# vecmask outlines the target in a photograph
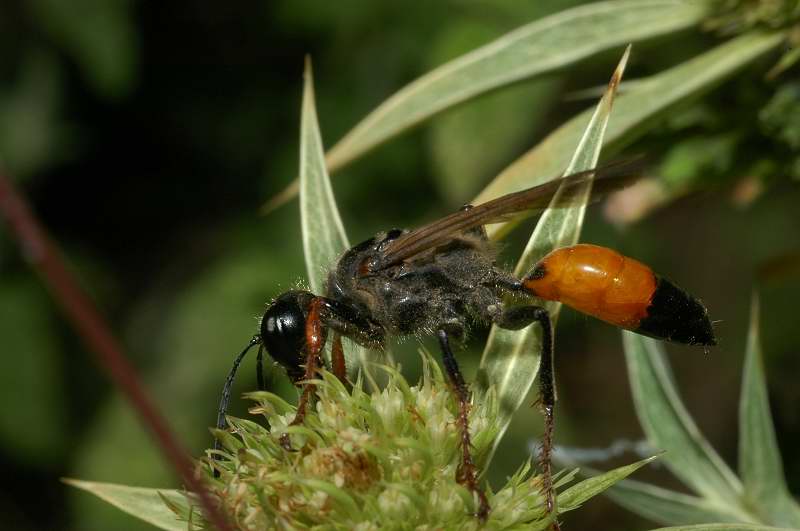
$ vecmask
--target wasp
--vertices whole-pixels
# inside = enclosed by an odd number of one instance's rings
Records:
[[[260,324],[260,331],[236,359],[225,383],[216,426],[223,430],[232,383],[242,359],[252,347],[258,345],[257,372],[259,388],[263,388],[263,350],[281,364],[294,383],[303,387],[293,425],[302,423],[314,388],[310,381],[323,363],[322,354],[328,332],[332,330],[331,369],[343,382],[347,379],[341,340],[343,336],[367,348],[381,350],[390,336],[434,334],[438,340],[444,366],[459,408],[457,420],[462,453],[456,479],[477,496],[477,517],[484,521],[491,507],[480,485],[472,456],[468,418],[471,396],[452,349],[463,340],[469,327],[478,322],[516,331],[532,325],[541,327],[542,345],[538,400],[545,422],[540,462],[545,510],[550,514],[556,509],[550,461],[554,423],[555,392],[553,366],[553,333],[550,315],[536,300],[559,301],[579,311],[624,329],[666,341],[708,347],[717,344],[706,307],[697,299],[641,262],[605,247],[583,244],[556,249],[540,260],[527,275],[518,279],[496,264],[496,250],[486,233],[485,226],[525,212],[569,206],[591,180],[595,199],[626,186],[637,178],[631,163],[624,162],[573,174],[474,206],[466,205],[456,212],[413,230],[394,229],[382,232],[344,252],[329,271],[324,296],[294,289],[279,296],[267,307]],[[503,302],[510,293],[526,303],[512,306]],[[280,439],[285,450],[292,450],[287,433]]]

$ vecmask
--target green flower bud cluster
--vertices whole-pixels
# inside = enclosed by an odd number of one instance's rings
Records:
[[[288,427],[294,416],[294,407],[272,393],[256,392],[247,396],[256,402],[250,413],[262,416],[267,426],[249,420],[229,418],[231,430],[215,432],[224,445],[218,461],[210,456],[198,465],[222,505],[241,529],[419,529],[501,529],[546,527],[549,521],[544,515],[537,477],[533,475],[527,462],[498,493],[487,492],[492,510],[485,525],[472,515],[478,507],[472,493],[455,480],[461,453],[457,419],[457,404],[437,364],[425,355],[422,379],[413,387],[393,367],[377,366],[388,374],[388,383],[381,391],[365,392],[358,381],[351,390],[327,371],[315,382],[318,397],[302,425]],[[498,405],[492,392],[484,396],[474,396],[469,417],[476,463],[481,471],[498,431]],[[288,431],[294,452],[287,452],[279,443],[280,435]],[[198,511],[191,512],[197,524]]]

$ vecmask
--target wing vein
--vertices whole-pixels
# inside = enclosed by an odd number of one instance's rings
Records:
[[[531,188],[508,194],[473,207],[456,212],[412,231],[391,242],[383,251],[380,259],[373,263],[372,270],[376,271],[400,263],[426,250],[446,243],[456,234],[472,228],[501,221],[506,216],[527,211],[539,212],[547,207],[552,197],[560,190],[559,198],[554,206],[559,207],[570,206],[577,197],[570,192],[581,192],[581,185],[594,176],[592,200],[596,200],[631,184],[639,178],[642,163],[640,159],[612,163],[605,166],[568,175]]]

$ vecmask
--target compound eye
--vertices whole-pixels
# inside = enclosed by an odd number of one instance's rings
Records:
[[[305,361],[304,351],[305,345],[306,314],[308,306],[314,295],[304,291],[291,291],[282,295],[269,306],[261,322],[261,338],[270,356],[284,366],[290,378],[294,381],[304,378],[304,371],[301,366]]]

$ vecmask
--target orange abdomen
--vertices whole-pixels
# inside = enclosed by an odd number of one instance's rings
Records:
[[[536,296],[548,300],[559,301],[577,310],[623,328],[634,330],[639,326],[640,321],[646,317],[658,283],[656,277],[650,268],[638,261],[620,254],[608,248],[585,244],[557,249],[546,256],[537,264],[530,276],[524,280],[524,286]]]

